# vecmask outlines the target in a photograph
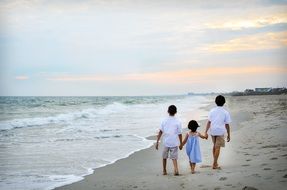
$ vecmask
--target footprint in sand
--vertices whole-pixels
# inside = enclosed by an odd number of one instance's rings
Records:
[[[262,166],[267,166],[268,164],[267,163],[263,163],[263,164],[260,165]]]
[[[286,173],[283,177],[283,178],[287,178],[287,174]]]
[[[262,170],[273,170],[270,168],[265,168]]]
[[[231,184],[225,184],[225,186],[229,187],[233,185]]]
[[[246,186],[241,190],[258,190],[258,189],[250,186]]]
[[[214,190],[220,190],[222,188],[219,187],[215,187]]]
[[[277,160],[279,158],[276,157],[274,157],[269,160]]]
[[[246,167],[251,165],[248,164],[245,164],[243,165],[240,166]]]
[[[253,174],[250,176],[257,177],[262,177],[260,175],[256,173],[257,174]]]
[[[250,159],[245,160],[248,162],[252,160]]]
[[[283,172],[287,171],[287,169],[280,169],[282,170],[277,170],[277,172]]]
[[[222,177],[218,180],[223,181],[227,179],[227,177]]]
[[[181,183],[180,186],[183,190],[185,188],[184,183]]]
[[[265,149],[266,148],[276,148],[280,146],[280,144],[276,144],[274,145],[270,145],[262,146],[261,148]]]
[[[211,167],[211,165],[201,165],[200,168],[207,168]]]

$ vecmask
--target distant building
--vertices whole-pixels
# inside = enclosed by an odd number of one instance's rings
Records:
[[[279,95],[283,94],[287,95],[287,88],[285,87],[281,88],[255,88],[255,90],[251,89],[247,89],[243,92],[234,92],[230,93],[231,95],[236,96],[241,96],[258,95]]]
[[[255,88],[255,92],[259,92],[261,93],[264,92],[262,93],[267,92],[271,92],[272,90],[272,88]]]
[[[255,91],[252,89],[247,89],[243,92],[247,93],[251,93]]]
[[[285,88],[272,88],[272,92],[276,93],[285,91],[287,89]]]

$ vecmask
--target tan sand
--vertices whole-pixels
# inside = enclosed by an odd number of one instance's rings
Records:
[[[196,174],[191,174],[187,157],[184,150],[180,152],[179,158],[180,176],[172,176],[172,164],[170,160],[168,163],[168,175],[164,177],[161,173],[162,169],[161,160],[161,150],[157,151],[152,147],[135,153],[127,158],[120,160],[113,164],[95,170],[94,174],[86,176],[84,180],[58,188],[60,190],[86,190],[99,189],[103,190],[134,189],[195,189],[253,189],[285,189],[287,184],[287,110],[287,95],[282,95],[278,96],[254,96],[228,97],[226,107],[231,113],[233,121],[232,125],[231,142],[226,144],[226,147],[222,151],[219,162],[223,170],[212,170],[210,166],[212,162],[211,149],[212,148],[211,139],[206,140],[200,140],[203,159],[203,163],[198,165]],[[199,130],[204,131],[205,125]]]

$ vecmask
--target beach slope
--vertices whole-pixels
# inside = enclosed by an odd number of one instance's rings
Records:
[[[168,176],[162,176],[161,150],[157,151],[152,147],[135,153],[124,159],[118,161],[113,164],[95,170],[94,174],[87,176],[81,181],[55,189],[60,190],[77,190],[82,189],[89,190],[102,189],[100,190],[137,189],[232,189],[285,189],[287,182],[287,140],[286,136],[287,132],[287,95],[275,95],[273,96],[249,96],[227,97],[227,101],[226,108],[230,111],[233,121],[232,126],[231,140],[222,151],[219,162],[223,170],[212,170],[210,166],[212,162],[211,150],[212,146],[210,137],[207,141],[202,140],[201,143],[203,158],[203,163],[198,165],[196,174],[191,174],[188,161],[184,150],[179,152],[179,160],[180,176],[173,176],[171,160],[168,163]],[[206,121],[202,121],[203,127],[199,130],[204,131]]]

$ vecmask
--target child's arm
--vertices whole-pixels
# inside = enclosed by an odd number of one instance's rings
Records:
[[[231,141],[230,140],[230,128],[229,124],[225,124],[225,125],[227,132],[227,142]]]
[[[160,129],[158,134],[157,137],[156,147],[155,147],[157,151],[158,149],[159,141],[162,135],[162,131]]]
[[[182,144],[182,134],[180,134],[178,135],[180,142],[180,146],[178,147],[180,147],[184,146]],[[181,149],[180,148],[180,150],[181,150]]]
[[[203,139],[207,139],[207,136],[203,135],[202,134],[198,132],[198,136]]]
[[[182,148],[186,143],[188,138],[188,133],[187,133],[180,147],[181,150]]]
[[[211,123],[212,122],[208,121],[206,126],[205,135],[206,139],[208,139],[208,136],[207,131],[209,130]]]

